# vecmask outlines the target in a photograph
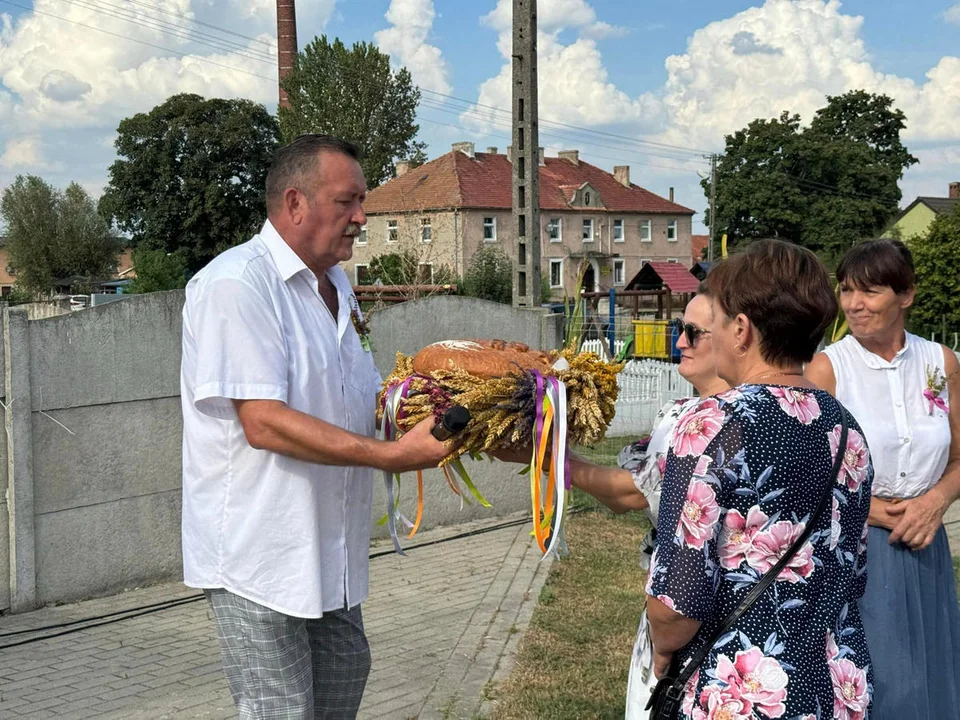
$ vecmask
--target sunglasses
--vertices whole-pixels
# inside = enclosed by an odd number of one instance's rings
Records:
[[[689,346],[694,347],[697,341],[701,336],[710,334],[710,331],[707,330],[690,323],[684,323],[682,319],[677,318],[672,321],[672,326],[678,338],[682,334],[686,339]]]

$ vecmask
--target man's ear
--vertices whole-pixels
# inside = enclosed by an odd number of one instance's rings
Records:
[[[292,224],[299,225],[303,220],[306,207],[306,198],[302,192],[296,188],[290,187],[285,190],[282,197],[282,210],[288,217]]]

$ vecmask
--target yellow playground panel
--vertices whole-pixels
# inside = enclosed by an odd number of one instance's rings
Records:
[[[672,353],[672,334],[669,320],[633,320],[634,332],[634,356],[669,360]]]

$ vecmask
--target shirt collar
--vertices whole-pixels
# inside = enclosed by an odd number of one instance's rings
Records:
[[[863,360],[867,366],[872,369],[895,369],[909,357],[912,351],[916,341],[916,337],[907,332],[905,335],[905,340],[904,345],[890,361],[888,361],[864,348],[861,343],[854,338],[852,338]]]
[[[260,236],[267,248],[284,282],[303,271],[310,269],[279,234],[270,221],[266,220],[260,232]]]

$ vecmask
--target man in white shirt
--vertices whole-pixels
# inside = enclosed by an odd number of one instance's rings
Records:
[[[183,314],[182,405],[184,422],[182,534],[185,584],[205,590],[213,606],[226,674],[241,718],[355,718],[370,667],[370,655],[359,606],[368,593],[368,552],[374,468],[396,472],[435,466],[450,450],[431,435],[432,421],[426,420],[396,442],[374,440],[376,393],[380,382],[351,285],[339,262],[350,259],[354,241],[366,219],[362,206],[367,187],[354,146],[326,135],[302,136],[276,153],[266,184],[268,220],[255,238],[218,256],[189,282]]]

